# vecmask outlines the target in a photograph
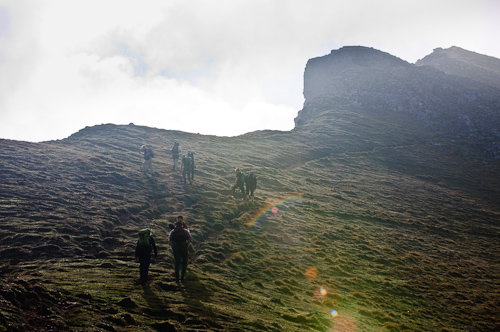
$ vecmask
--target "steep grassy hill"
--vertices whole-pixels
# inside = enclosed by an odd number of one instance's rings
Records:
[[[374,147],[374,143],[351,139],[356,127],[374,125],[371,121],[351,121],[352,127],[329,124],[330,112],[313,125],[288,132],[257,132],[234,138],[219,138],[139,127],[106,125],[86,128],[64,140],[38,144],[1,140],[0,159],[1,190],[0,229],[1,242],[0,327],[6,331],[281,331],[383,331],[418,330],[481,331],[498,329],[499,253],[497,249],[499,232],[498,178],[498,165],[469,162],[469,171],[450,167],[457,150],[410,141],[404,146]],[[174,282],[172,254],[167,244],[168,225],[178,213],[184,215],[191,228],[193,243],[187,281],[179,286]],[[137,286],[138,264],[132,260],[138,229],[152,227],[160,250],[160,261],[152,266],[150,284]],[[171,172],[171,160],[167,150],[176,139],[186,151],[194,151],[197,165],[194,184],[184,186],[180,172]],[[235,167],[258,174],[257,199],[252,202],[230,197]],[[157,155],[154,162],[158,175],[153,177],[141,174],[139,147],[143,144],[152,145]],[[330,315],[331,310],[337,310],[337,318]],[[438,158],[443,162],[427,163]]]
[[[305,105],[298,115],[296,128],[290,132],[260,131],[230,138],[207,136],[136,126],[103,125],[88,127],[63,140],[35,143],[0,140],[0,331],[450,331],[500,331],[500,250],[500,142],[498,133],[500,89],[470,77],[458,77],[427,66],[415,66],[373,49],[350,47],[308,62],[305,77]],[[173,276],[173,256],[167,242],[170,223],[180,214],[187,219],[193,238],[186,282],[177,285]],[[152,227],[159,250],[159,261],[151,267],[149,283],[138,286],[139,268],[133,257],[139,229]],[[169,148],[178,140],[185,151],[195,152],[196,170],[193,184],[183,184],[181,173],[173,171]],[[231,195],[235,167],[257,174],[258,186],[254,202]],[[139,149],[143,143],[155,149],[155,177],[140,172],[142,158]]]

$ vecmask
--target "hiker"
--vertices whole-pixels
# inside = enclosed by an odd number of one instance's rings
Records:
[[[183,217],[179,216],[175,225],[175,228],[170,232],[169,237],[169,243],[172,247],[175,263],[175,278],[176,282],[184,281],[188,262],[188,247],[191,242],[191,235],[188,229],[184,228],[184,224]],[[179,276],[179,271],[180,273],[180,279]]]
[[[250,196],[252,201],[254,200],[254,191],[256,190],[257,184],[257,179],[253,172],[252,172],[248,174],[245,179],[246,193],[246,198],[248,200]]]
[[[177,171],[179,155],[182,150],[182,149],[178,142],[175,142],[172,148],[171,149],[173,161],[173,171]]]
[[[184,220],[182,216],[178,216],[174,222],[175,223],[169,224],[170,231],[171,230],[173,230],[175,228],[176,224],[178,221],[182,221],[183,223],[183,228],[188,229],[189,229],[189,227],[185,220]]]
[[[141,171],[145,173],[149,172],[147,171],[149,170],[152,176],[153,174],[154,176],[154,171],[152,163],[152,160],[154,156],[154,154],[153,150],[149,148],[145,145],[142,145],[140,149],[143,153],[144,159],[144,163],[142,164]]]
[[[157,250],[154,239],[151,235],[151,231],[148,227],[144,229],[139,231],[139,238],[136,246],[135,255],[135,261],[140,263],[140,284],[143,285],[147,284],[149,267],[151,262],[151,253],[154,252],[154,260],[156,263],[157,255]]]
[[[191,166],[191,180],[194,180],[194,171],[195,167],[194,154],[193,152],[188,152],[188,155],[186,156],[190,157],[192,161]]]
[[[242,194],[245,195],[245,190],[244,186],[246,175],[239,170],[239,168],[236,168],[235,171],[236,172],[236,176],[235,183],[231,189],[231,190],[233,193],[233,198],[236,193],[234,189],[239,188]]]
[[[184,155],[182,156],[181,163],[181,168],[183,176],[183,180],[185,184],[186,182],[186,174],[190,184],[192,184],[192,178],[193,166],[194,162],[192,158],[192,152],[188,153],[188,156]]]

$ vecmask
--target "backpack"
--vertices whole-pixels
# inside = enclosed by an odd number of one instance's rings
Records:
[[[249,173],[246,178],[245,181],[246,184],[251,186],[252,187],[256,187],[257,182],[256,175],[255,177],[254,173]]]
[[[189,157],[184,157],[182,160],[183,166],[184,164],[187,168],[188,167],[192,165],[192,159]]]
[[[154,151],[152,151],[154,150],[150,148],[149,151],[150,156],[152,159],[155,155]]]
[[[194,154],[193,152],[189,152],[187,156],[192,160],[192,166],[194,169]]]
[[[180,228],[182,229],[174,230],[174,232],[172,235],[172,242],[174,242],[176,244],[180,244],[185,243],[185,241],[189,238],[187,234],[185,228]]]
[[[150,246],[151,244],[151,240],[150,233],[148,232],[139,232],[140,236],[138,241],[138,245],[141,246]]]
[[[241,172],[239,179],[238,183],[239,182],[245,182],[247,177],[247,175],[245,173]]]

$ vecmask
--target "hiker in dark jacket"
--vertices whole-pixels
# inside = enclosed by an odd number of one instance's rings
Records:
[[[177,283],[181,280],[184,281],[187,268],[188,260],[188,247],[191,242],[191,235],[188,229],[184,228],[184,222],[182,216],[179,216],[176,223],[175,228],[170,232],[169,237],[169,243],[172,247],[175,263],[175,277]]]
[[[140,149],[143,153],[144,158],[144,162],[141,168],[142,172],[147,173],[148,169],[150,171],[151,175],[154,175],[154,168],[153,170],[152,160],[154,156],[154,154],[153,150],[149,148],[145,145],[142,145]]]
[[[192,158],[191,158],[188,153],[188,156],[183,155],[181,161],[181,167],[183,178],[183,182],[186,183],[186,174],[188,179],[190,184],[192,184],[192,180],[193,162]]]
[[[176,224],[178,221],[182,221],[183,223],[183,228],[188,229],[189,231],[189,227],[187,223],[183,218],[182,216],[178,216],[175,221],[171,224],[169,224],[170,231],[171,230],[173,230],[176,226]]]
[[[187,156],[192,159],[191,168],[191,180],[194,180],[194,171],[195,167],[194,154],[193,152],[188,152]]]
[[[254,191],[256,190],[257,184],[257,179],[255,175],[252,172],[248,174],[245,179],[246,193],[246,198],[248,200],[250,196],[252,201],[254,200]]]
[[[180,152],[181,154],[182,149],[178,142],[175,142],[172,148],[171,148],[173,163],[173,171],[177,171],[178,167],[178,163]]]
[[[244,186],[246,175],[239,170],[239,168],[237,168],[235,169],[236,175],[235,183],[232,187],[231,190],[233,193],[234,196],[236,194],[235,189],[238,188],[239,188],[242,194],[245,195],[245,190]]]
[[[135,255],[135,261],[140,263],[140,283],[143,285],[147,284],[149,267],[151,262],[151,253],[154,252],[154,262],[157,258],[157,250],[154,239],[151,235],[151,231],[148,227],[140,231],[139,231],[139,238],[136,246]]]

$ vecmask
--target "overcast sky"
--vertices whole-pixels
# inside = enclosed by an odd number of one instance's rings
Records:
[[[303,72],[308,59],[329,54],[332,49],[355,45],[373,47],[413,63],[431,53],[434,48],[457,46],[480,53],[500,58],[498,35],[500,31],[500,1],[494,0],[302,0],[50,0],[0,0],[0,138],[30,141],[62,139],[87,126],[106,123],[142,125],[159,128],[222,136],[232,136],[263,129],[290,130],[294,127],[293,119],[303,104]]]

